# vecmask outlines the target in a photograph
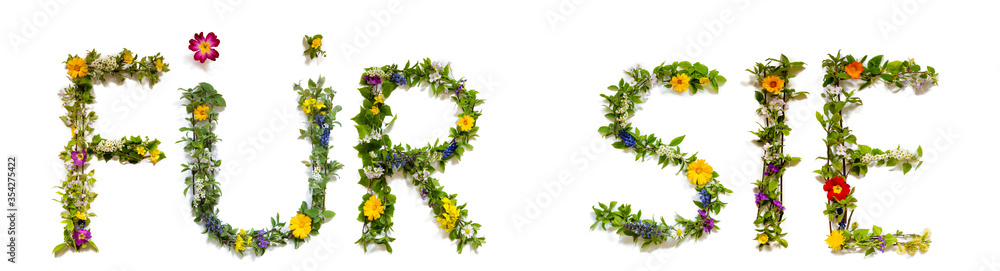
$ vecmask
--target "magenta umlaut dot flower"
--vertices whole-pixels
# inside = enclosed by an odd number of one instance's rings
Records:
[[[220,43],[220,41],[212,31],[206,37],[202,32],[194,35],[194,39],[189,39],[189,49],[195,52],[194,59],[204,63],[206,59],[214,61],[219,57],[219,52],[213,47],[217,47]]]

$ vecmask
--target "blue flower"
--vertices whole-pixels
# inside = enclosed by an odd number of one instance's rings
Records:
[[[325,128],[323,133],[321,136],[320,140],[321,146],[325,147],[329,145],[330,130],[329,128]]]
[[[453,140],[450,144],[442,153],[444,159],[446,159],[452,155],[455,151],[457,149],[457,145],[456,141]]]
[[[214,233],[218,234],[222,234],[223,230],[222,223],[217,217],[203,213],[202,217],[202,221],[204,221],[206,229],[206,232]]]
[[[649,239],[655,236],[659,236],[661,233],[655,223],[645,222],[628,222],[623,225],[623,229],[624,228],[644,238]]]
[[[846,225],[846,216],[843,216],[842,220],[839,222],[838,223],[838,230],[844,230],[847,228]],[[836,211],[837,215],[840,216],[844,214],[844,212],[843,208],[837,208]]]
[[[314,119],[314,121],[318,126],[322,128],[325,124],[325,116],[323,115],[317,115]]]
[[[394,74],[390,77],[390,81],[398,85],[405,85],[406,83],[406,79],[400,74]]]
[[[708,190],[703,189],[699,191],[699,194],[702,205],[704,208],[708,208],[709,205],[711,201],[711,198],[707,191]]]
[[[625,146],[630,147],[630,148],[635,147],[636,143],[635,138],[634,140],[633,136],[623,129],[618,131],[618,135],[621,140],[625,145]]]
[[[415,159],[415,156],[396,153],[393,153],[391,156],[387,155],[386,159],[389,164],[394,168],[400,168],[406,166],[407,162]]]

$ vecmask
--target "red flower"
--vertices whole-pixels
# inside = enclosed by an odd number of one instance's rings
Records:
[[[833,200],[836,196],[837,200],[844,200],[850,192],[850,186],[842,177],[838,176],[831,179],[827,180],[823,188],[824,191],[827,191],[827,196],[828,200]]]

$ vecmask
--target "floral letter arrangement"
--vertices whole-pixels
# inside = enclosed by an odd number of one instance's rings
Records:
[[[605,116],[613,121],[609,124],[598,129],[602,136],[615,136],[620,140],[612,145],[617,149],[632,149],[636,154],[636,160],[655,157],[662,169],[671,164],[680,166],[678,173],[684,172],[699,197],[693,202],[698,208],[696,217],[689,219],[676,215],[675,224],[669,225],[663,217],[647,219],[641,219],[642,211],[632,214],[630,204],[625,204],[615,209],[617,202],[613,201],[609,204],[599,203],[601,208],[593,207],[597,219],[590,229],[600,225],[602,229],[617,228],[617,233],[632,237],[636,244],[640,238],[644,239],[642,246],[657,245],[671,238],[681,241],[689,237],[696,239],[718,228],[718,220],[711,217],[711,212],[716,214],[727,204],[720,201],[718,195],[733,192],[726,188],[717,180],[718,174],[704,159],[698,159],[695,154],[683,153],[678,146],[685,137],[681,135],[666,143],[652,134],[643,135],[638,128],[633,128],[628,120],[635,112],[635,104],[643,103],[643,98],[650,94],[650,90],[653,86],[660,85],[682,93],[690,88],[692,94],[709,86],[717,90],[719,85],[727,80],[715,70],[710,70],[700,63],[691,64],[685,61],[667,65],[662,64],[649,71],[638,67],[625,71],[635,84],[626,83],[622,78],[617,86],[609,86],[610,90],[615,91],[614,95],[601,94],[608,102],[606,109],[611,110]]]
[[[817,112],[816,117],[827,133],[825,141],[827,148],[827,156],[821,158],[828,162],[816,171],[825,182],[823,188],[827,193],[827,206],[823,213],[829,217],[830,233],[826,239],[827,245],[834,251],[864,251],[866,256],[872,254],[876,251],[884,252],[887,247],[895,246],[899,254],[914,255],[918,250],[925,253],[931,241],[929,229],[920,234],[903,234],[900,230],[894,233],[884,232],[879,226],[874,226],[870,229],[859,228],[856,222],[852,223],[851,219],[857,200],[851,187],[846,181],[849,173],[859,178],[866,174],[870,165],[893,167],[900,164],[904,174],[920,166],[922,161],[914,167],[912,163],[917,162],[922,155],[922,149],[918,147],[915,155],[909,151],[898,147],[894,150],[882,150],[864,145],[857,144],[857,139],[843,123],[843,109],[848,104],[862,105],[861,99],[855,96],[855,91],[845,90],[844,82],[861,83],[857,90],[870,86],[875,80],[882,80],[888,85],[900,88],[910,84],[915,90],[930,84],[937,84],[937,74],[931,66],[924,70],[912,60],[902,61],[882,61],[883,55],[876,56],[866,62],[867,56],[858,60],[852,55],[843,56],[839,53],[823,61],[823,67],[826,71],[823,84],[825,91],[822,95],[826,102],[822,112]]]
[[[159,82],[160,73],[169,71],[168,65],[159,54],[140,58],[126,48],[120,53],[104,56],[92,50],[83,58],[71,54],[64,63],[70,80],[72,84],[59,93],[67,114],[59,118],[71,131],[71,138],[59,156],[66,163],[67,175],[57,188],[61,190],[56,201],[60,202],[64,210],[61,214],[64,225],[63,242],[55,246],[52,252],[56,253],[68,248],[73,251],[79,251],[90,247],[97,251],[97,247],[92,239],[93,235],[88,227],[91,218],[96,216],[90,209],[90,205],[98,195],[90,190],[96,181],[93,170],[86,172],[88,161],[95,157],[99,160],[109,161],[115,158],[122,163],[136,164],[147,158],[154,164],[166,157],[158,148],[160,141],[140,138],[139,136],[123,137],[118,140],[103,139],[100,135],[89,136],[94,130],[93,123],[98,117],[90,107],[95,101],[94,82],[103,82],[107,76],[123,81],[127,78],[133,78],[139,81],[146,79],[150,87]]]
[[[781,55],[780,59],[768,59],[766,64],[757,62],[753,70],[746,70],[756,76],[757,83],[762,87],[755,92],[755,98],[761,106],[757,112],[764,116],[765,121],[758,130],[752,133],[758,136],[757,142],[763,145],[763,152],[762,161],[764,165],[761,179],[754,183],[757,189],[755,197],[755,203],[758,209],[757,218],[753,223],[759,227],[753,239],[759,242],[758,249],[762,249],[766,245],[777,242],[784,247],[788,246],[787,240],[783,238],[787,233],[783,232],[780,225],[783,220],[785,208],[782,203],[783,177],[786,168],[801,159],[783,153],[784,137],[790,134],[791,129],[785,122],[787,116],[785,112],[788,108],[787,104],[789,100],[800,95],[804,96],[807,92],[798,92],[787,87],[790,79],[795,77],[794,73],[801,70],[804,62],[790,62],[785,55]]]
[[[180,142],[185,142],[184,151],[190,155],[191,161],[183,165],[183,171],[191,171],[191,176],[185,178],[185,194],[191,193],[193,197],[191,205],[197,223],[203,223],[210,240],[215,240],[242,256],[247,249],[251,249],[258,256],[263,255],[268,248],[291,240],[296,248],[311,235],[317,234],[321,225],[335,213],[325,208],[326,185],[337,170],[343,167],[339,162],[328,160],[330,130],[334,124],[339,125],[335,118],[336,113],[341,110],[340,106],[331,106],[335,92],[331,87],[323,88],[325,79],[321,76],[317,81],[309,80],[307,88],[295,83],[293,89],[299,93],[298,102],[306,118],[307,129],[300,130],[300,139],[307,138],[313,147],[308,160],[302,162],[313,171],[307,183],[312,199],[311,205],[303,201],[295,216],[286,225],[277,213],[271,220],[271,226],[258,229],[247,229],[235,228],[219,220],[216,206],[221,195],[221,189],[216,179],[221,163],[216,154],[219,139],[214,131],[218,123],[218,110],[226,106],[225,100],[209,83],[202,83],[190,89],[183,89],[183,97],[187,102],[185,106],[189,116],[190,127],[181,127],[180,131],[187,132]]]
[[[364,223],[361,238],[356,241],[366,252],[369,244],[382,244],[389,253],[393,252],[390,243],[396,239],[389,235],[393,227],[392,217],[396,199],[387,183],[388,177],[398,172],[412,178],[412,184],[419,189],[421,197],[427,201],[442,229],[447,232],[450,240],[457,240],[457,250],[460,254],[466,244],[475,250],[485,242],[485,237],[477,236],[481,225],[468,220],[468,211],[465,204],[458,205],[457,194],[448,194],[431,174],[436,171],[435,164],[443,171],[449,159],[459,159],[466,149],[473,147],[468,143],[475,138],[480,128],[474,124],[482,113],[475,110],[475,106],[485,101],[477,98],[478,91],[466,89],[464,79],[458,80],[452,77],[450,65],[426,60],[412,65],[408,62],[402,69],[395,65],[368,68],[361,78],[359,91],[365,100],[360,111],[354,118],[359,135],[359,142],[355,147],[361,157],[363,169],[359,169],[360,183],[368,190],[359,206],[358,220]],[[448,95],[460,108],[457,117],[457,126],[450,129],[451,141],[437,142],[420,147],[398,144],[394,145],[385,130],[395,119],[389,105],[384,103],[398,87],[413,87],[425,83],[435,95]]]

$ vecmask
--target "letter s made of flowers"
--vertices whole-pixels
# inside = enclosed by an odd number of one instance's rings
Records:
[[[179,142],[185,142],[184,150],[192,159],[183,166],[182,172],[190,172],[190,176],[185,177],[185,195],[192,195],[191,207],[197,223],[203,223],[208,237],[242,256],[248,249],[258,256],[263,255],[267,249],[292,241],[297,249],[309,236],[317,234],[323,223],[334,216],[334,212],[325,208],[326,185],[335,175],[335,171],[343,167],[340,162],[328,160],[330,131],[333,125],[339,125],[335,118],[341,107],[331,105],[336,91],[329,87],[324,88],[325,78],[320,76],[316,82],[310,79],[306,87],[294,83],[293,89],[299,94],[298,104],[305,116],[307,129],[301,129],[299,139],[308,139],[312,147],[309,158],[302,163],[312,171],[308,179],[308,187],[312,204],[303,201],[298,211],[286,224],[278,214],[270,220],[270,226],[246,229],[234,227],[219,220],[217,206],[222,189],[216,181],[222,162],[217,155],[219,137],[213,132],[218,124],[218,112],[227,105],[223,97],[209,83],[201,83],[191,89],[181,89],[190,126],[179,129],[186,134]]]
[[[900,165],[904,174],[921,165],[922,150],[919,146],[914,154],[897,146],[894,150],[883,150],[859,144],[849,128],[844,125],[844,108],[849,104],[860,107],[862,100],[854,95],[879,79],[891,87],[904,88],[907,84],[917,90],[937,84],[937,74],[931,66],[924,69],[912,60],[900,61],[883,61],[883,55],[876,56],[866,62],[867,56],[857,59],[851,55],[842,56],[839,52],[836,56],[830,55],[822,64],[825,72],[822,95],[826,102],[822,112],[817,112],[816,117],[828,135],[824,141],[827,149],[826,157],[820,157],[828,162],[814,172],[820,175],[818,179],[824,183],[823,188],[827,195],[826,209],[822,212],[828,216],[830,233],[826,238],[827,245],[834,251],[865,252],[865,256],[895,246],[899,254],[914,255],[917,251],[926,252],[931,242],[929,229],[920,234],[905,234],[901,231],[885,232],[877,225],[870,229],[860,228],[851,219],[858,200],[854,196],[855,189],[846,182],[849,174],[859,178],[866,174],[870,165],[894,167]],[[850,86],[844,82],[861,83],[857,90],[846,90]]]
[[[90,160],[95,159],[107,161],[116,159],[123,164],[136,164],[147,158],[154,164],[167,157],[158,148],[161,141],[137,136],[126,137],[116,140],[105,139],[98,135],[89,136],[94,132],[93,123],[99,118],[90,106],[95,102],[94,83],[104,82],[109,77],[122,81],[129,78],[141,81],[145,79],[151,87],[157,83],[161,74],[170,70],[168,65],[160,54],[140,58],[127,49],[118,53],[103,56],[94,50],[90,51],[86,56],[70,55],[64,63],[71,84],[59,93],[67,113],[59,118],[71,131],[71,138],[67,143],[59,156],[66,166],[67,174],[57,187],[60,191],[57,200],[65,210],[60,214],[64,225],[63,241],[54,247],[51,253],[58,253],[66,250],[79,251],[89,248],[98,251],[89,225],[95,214],[91,209],[91,204],[98,195],[91,190],[95,182],[94,170],[86,171]]]
[[[435,62],[425,59],[412,65],[408,61],[402,69],[395,64],[369,68],[361,77],[359,91],[365,99],[358,114],[353,118],[359,135],[359,142],[355,147],[362,162],[363,169],[359,169],[360,183],[367,191],[359,207],[358,221],[363,222],[362,237],[356,241],[366,252],[369,244],[383,245],[388,252],[393,252],[390,243],[396,239],[389,235],[393,225],[392,220],[396,199],[387,183],[389,176],[399,173],[412,178],[412,184],[420,190],[421,197],[426,200],[442,230],[446,231],[450,240],[457,240],[457,250],[459,254],[467,244],[474,251],[485,242],[485,237],[478,236],[481,225],[469,220],[466,204],[459,205],[456,194],[449,194],[444,191],[438,180],[430,175],[438,168],[443,171],[447,161],[454,159],[459,159],[466,149],[472,147],[470,141],[476,138],[479,127],[475,121],[483,114],[474,108],[485,101],[477,98],[478,91],[465,88],[466,79],[453,79],[450,64]],[[413,87],[425,83],[435,95],[449,97],[459,108],[456,127],[450,128],[450,140],[419,147],[393,143],[386,131],[396,117],[386,102],[394,91],[401,87]]]
[[[696,239],[717,229],[719,220],[712,217],[712,213],[717,214],[727,204],[719,200],[719,195],[733,192],[723,186],[717,179],[719,175],[704,159],[698,159],[695,154],[688,155],[680,150],[679,145],[685,137],[680,135],[669,142],[664,142],[653,134],[644,135],[627,120],[635,114],[635,104],[640,104],[649,96],[651,87],[661,85],[677,92],[684,92],[690,89],[692,94],[708,87],[718,90],[719,85],[725,83],[726,79],[715,70],[710,71],[705,65],[683,61],[667,65],[661,64],[650,71],[637,67],[626,71],[632,82],[627,84],[622,78],[617,86],[613,85],[608,88],[616,93],[612,95],[601,94],[609,103],[604,107],[611,112],[604,115],[610,119],[611,123],[598,129],[602,136],[614,136],[620,140],[612,144],[616,149],[632,149],[636,154],[636,160],[652,157],[656,159],[662,169],[671,164],[680,166],[678,173],[684,172],[698,196],[694,203],[698,207],[697,216],[689,219],[676,215],[673,224],[667,223],[664,217],[645,219],[641,218],[641,210],[633,215],[630,204],[625,204],[616,208],[617,202],[599,203],[600,208],[592,207],[596,215],[596,220],[591,229],[600,225],[602,229],[617,228],[616,233],[632,237],[635,244],[643,239],[642,247],[660,244],[671,238],[679,242],[688,238]]]

